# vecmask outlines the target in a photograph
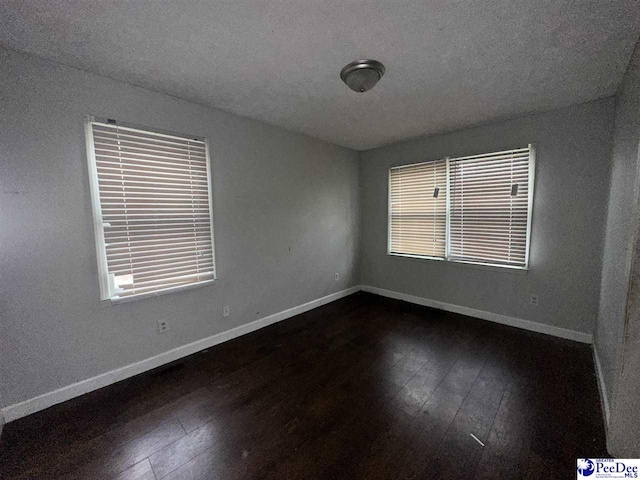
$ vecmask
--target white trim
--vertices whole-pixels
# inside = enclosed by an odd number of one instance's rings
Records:
[[[450,265],[469,268],[473,268],[486,269],[501,272],[520,273],[525,274],[529,272],[528,268],[518,266],[503,264],[495,264],[453,259],[449,259],[442,257],[436,257],[419,255],[396,253],[388,253],[389,256],[396,257],[406,258],[421,261],[438,261],[445,265]]]
[[[596,367],[597,379],[603,412],[606,423],[606,426],[608,429],[610,416],[610,411],[608,395],[605,382],[602,368],[597,349],[595,343],[593,346],[593,352],[594,362]]]
[[[214,223],[214,210],[213,198],[212,167],[210,157],[210,148],[208,139],[204,138],[207,172],[208,194],[210,220],[211,242],[213,265],[213,280],[217,280],[217,265],[215,255],[215,246]]]
[[[592,335],[585,333],[554,326],[508,316],[462,306],[447,303],[375,287],[363,285],[361,290],[371,293],[420,305],[439,309],[494,322],[523,329],[589,344],[592,344]]]
[[[387,207],[388,210],[387,215],[387,254],[391,254],[391,223],[392,219],[391,202],[391,171],[394,167],[390,167],[387,173]]]
[[[524,269],[528,269],[529,265],[529,260],[531,239],[532,219],[532,213],[534,202],[534,192],[535,182],[534,184],[535,174],[536,152],[534,144],[529,144],[530,155],[529,160],[528,206],[527,215],[527,226],[526,239],[525,262]]]
[[[95,246],[97,259],[100,300],[107,300],[110,296],[110,289],[109,284],[104,231],[99,191],[97,167],[95,155],[95,149],[93,137],[93,122],[96,120],[91,116],[86,116],[84,120],[84,124],[87,159],[93,217]]]
[[[274,314],[194,342],[173,349],[149,358],[61,388],[4,408],[0,411],[7,423],[87,393],[150,370],[208,348],[300,314],[360,291],[360,286],[355,286]]]

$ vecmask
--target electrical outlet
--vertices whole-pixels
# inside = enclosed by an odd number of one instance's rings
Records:
[[[223,307],[223,317],[228,317],[230,314],[230,306],[228,305],[224,306]]]
[[[338,281],[339,279],[339,273],[336,272],[335,275],[335,281]]]
[[[167,321],[163,320],[158,320],[157,323],[158,333],[160,334],[165,333],[170,329]]]
[[[530,304],[533,306],[538,306],[539,304],[539,299],[537,294],[531,294],[530,299]]]

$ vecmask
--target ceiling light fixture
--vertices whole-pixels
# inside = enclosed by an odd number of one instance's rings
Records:
[[[341,71],[340,76],[344,83],[352,90],[360,93],[368,91],[375,86],[385,73],[385,68],[383,64],[374,60],[367,59],[352,62],[345,66]]]

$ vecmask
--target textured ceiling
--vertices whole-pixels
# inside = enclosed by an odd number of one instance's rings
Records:
[[[257,119],[355,149],[366,149],[420,135],[448,131],[532,112],[546,110],[613,94],[620,82],[640,30],[640,3],[636,0],[375,0],[371,1],[315,0],[132,1],[118,0],[3,0],[0,4],[0,44],[123,81]],[[385,63],[387,73],[372,91],[361,95],[351,91],[338,79],[341,68],[351,60],[370,57]]]

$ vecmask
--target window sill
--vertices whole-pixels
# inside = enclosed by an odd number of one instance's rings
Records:
[[[216,279],[209,279],[201,282],[169,288],[153,292],[119,298],[112,298],[101,300],[102,303],[113,305],[121,304],[149,298],[152,298],[168,294],[200,288],[214,283]]]
[[[526,267],[503,266],[457,260],[449,260],[437,257],[431,257],[394,253],[387,253],[387,256],[410,260],[424,262],[437,262],[440,264],[454,266],[460,268],[467,268],[493,271],[502,273],[517,274],[527,274],[530,270]]]

